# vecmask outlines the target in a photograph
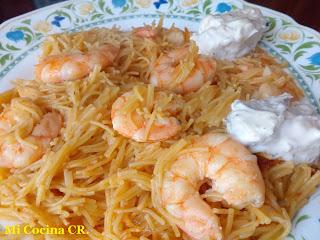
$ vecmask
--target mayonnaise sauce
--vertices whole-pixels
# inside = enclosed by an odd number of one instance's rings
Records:
[[[201,54],[213,56],[214,57],[220,59],[232,60],[243,56],[250,52],[257,44],[262,37],[263,33],[266,28],[266,21],[260,10],[252,8],[248,8],[241,10],[237,10],[231,13],[212,15],[208,15],[201,20],[198,33],[193,34],[191,38],[195,41]]]
[[[243,101],[237,100],[232,104],[230,113],[225,120],[226,127],[229,134],[242,143],[248,146],[251,151],[255,153],[264,153],[274,159],[281,159],[298,163],[310,163],[319,160],[320,154],[320,115],[316,114],[311,106],[306,100],[290,103],[292,96],[286,93],[279,96],[270,98],[263,100],[257,100]]]

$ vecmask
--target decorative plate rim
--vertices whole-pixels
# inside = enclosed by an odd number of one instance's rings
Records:
[[[242,2],[249,6],[261,8],[272,13],[276,14],[288,19],[289,20],[296,25],[305,29],[309,31],[314,34],[320,39],[320,32],[308,26],[299,23],[293,18],[291,16],[279,11],[257,4],[251,3],[247,1],[243,0],[238,0],[236,1]],[[6,20],[0,24],[0,30],[5,27],[12,22],[13,22],[20,19],[48,9],[64,5],[67,3],[76,3],[79,1],[75,0],[66,0],[61,2],[60,2],[36,9],[28,12]]]

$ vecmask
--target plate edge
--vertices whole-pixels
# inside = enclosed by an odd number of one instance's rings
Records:
[[[312,28],[305,25],[301,24],[296,21],[290,16],[284,13],[256,4],[251,3],[244,0],[237,0],[239,1],[253,7],[256,7],[261,8],[274,14],[277,14],[284,18],[288,19],[296,25],[305,29],[309,31],[315,35],[320,39],[320,32]],[[37,9],[9,19],[0,24],[0,31],[12,22],[17,21],[17,20],[42,11],[48,10],[48,9],[64,5],[68,3],[74,3],[79,2],[76,0],[69,0],[53,4],[48,6]]]

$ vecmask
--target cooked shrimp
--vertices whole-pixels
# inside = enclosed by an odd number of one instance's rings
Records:
[[[60,83],[66,81],[71,81],[83,78],[87,76],[93,69],[96,65],[100,65],[102,69],[104,69],[112,64],[119,52],[119,48],[110,44],[106,44],[98,48],[91,50],[86,53],[80,53],[57,55],[53,55],[46,58],[39,63],[35,68],[35,78],[44,82],[53,83]]]
[[[29,122],[39,121],[42,115],[42,110],[29,99],[27,98],[13,98],[10,103],[10,104],[4,106],[4,108],[0,115],[0,135],[3,135],[8,133],[14,131],[14,128],[16,128],[20,125],[25,124]]]
[[[142,38],[147,38],[152,39],[156,37],[157,36],[157,32],[156,28],[155,28],[151,26],[146,26],[142,27],[139,27],[134,29],[133,32],[134,35]]]
[[[11,108],[5,108],[3,112],[0,115],[0,133],[7,133],[12,127],[15,124],[19,121],[19,119],[14,113]]]
[[[7,137],[0,145],[0,167],[13,168],[19,168],[27,166],[33,162],[39,160],[43,155],[49,146],[51,140],[59,135],[60,130],[62,126],[62,120],[61,115],[57,113],[52,112],[44,115],[40,121],[34,128],[31,135],[27,136],[24,140],[32,145],[21,143],[14,139]]]
[[[244,146],[230,138],[224,134],[210,133],[196,139],[186,151],[179,156],[177,160],[164,175],[162,194],[162,200],[164,206],[168,212],[181,221],[180,228],[193,238],[198,240],[209,239],[223,239],[218,217],[212,212],[210,207],[201,197],[198,190],[203,181],[207,179],[212,180],[212,190],[218,192],[227,203],[233,207],[240,208],[250,205],[257,207],[263,206],[265,194],[265,188],[261,173],[258,167],[256,157],[249,152]]]
[[[260,85],[259,89],[254,92],[253,97],[260,99],[265,99],[272,96],[277,96],[281,94],[281,90],[277,86],[273,85],[270,83],[264,83]]]
[[[200,56],[195,52],[196,57],[189,60],[191,62],[184,62],[188,57],[189,54],[193,54],[191,53],[188,47],[185,47],[176,49],[161,56],[157,59],[153,67],[150,78],[150,83],[157,87],[174,90],[175,92],[183,94],[194,91],[198,90],[206,81],[212,81],[214,75],[216,70],[216,61],[213,59],[208,57]]]
[[[176,46],[180,46],[184,44],[186,39],[188,38],[188,32],[186,32],[186,34],[181,30],[177,28],[173,27],[169,29],[167,29],[164,33],[165,39],[172,44]],[[142,38],[153,39],[160,35],[160,34],[157,28],[152,26],[145,26],[143,27],[139,27],[134,29],[133,32],[134,35]]]
[[[181,30],[177,28],[173,27],[170,29],[169,29],[165,37],[166,37],[167,41],[176,46],[182,46],[185,42],[185,38],[186,40],[188,36]]]
[[[166,140],[177,134],[181,128],[179,121],[173,116],[179,111],[174,104],[175,99],[163,92],[156,92],[151,94],[149,100],[147,90],[145,87],[140,87],[124,94],[117,99],[113,104],[111,113],[113,128],[125,137],[131,138],[139,142],[150,142]]]

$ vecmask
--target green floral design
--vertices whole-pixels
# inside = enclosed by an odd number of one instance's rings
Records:
[[[310,216],[306,214],[304,215],[299,216],[295,222],[295,226],[296,228],[298,224],[308,219],[310,219]]]
[[[30,45],[34,42],[38,41],[43,38],[43,35],[39,33],[35,32],[30,28],[31,21],[32,20],[28,19],[27,20],[23,20],[20,24],[18,24],[10,29],[10,31],[21,31],[25,34],[23,39],[24,43],[23,47],[18,46],[14,43],[10,42],[3,43],[1,40],[0,44],[0,67],[6,65],[4,64],[8,63],[14,59],[15,54],[26,48],[26,47]]]

